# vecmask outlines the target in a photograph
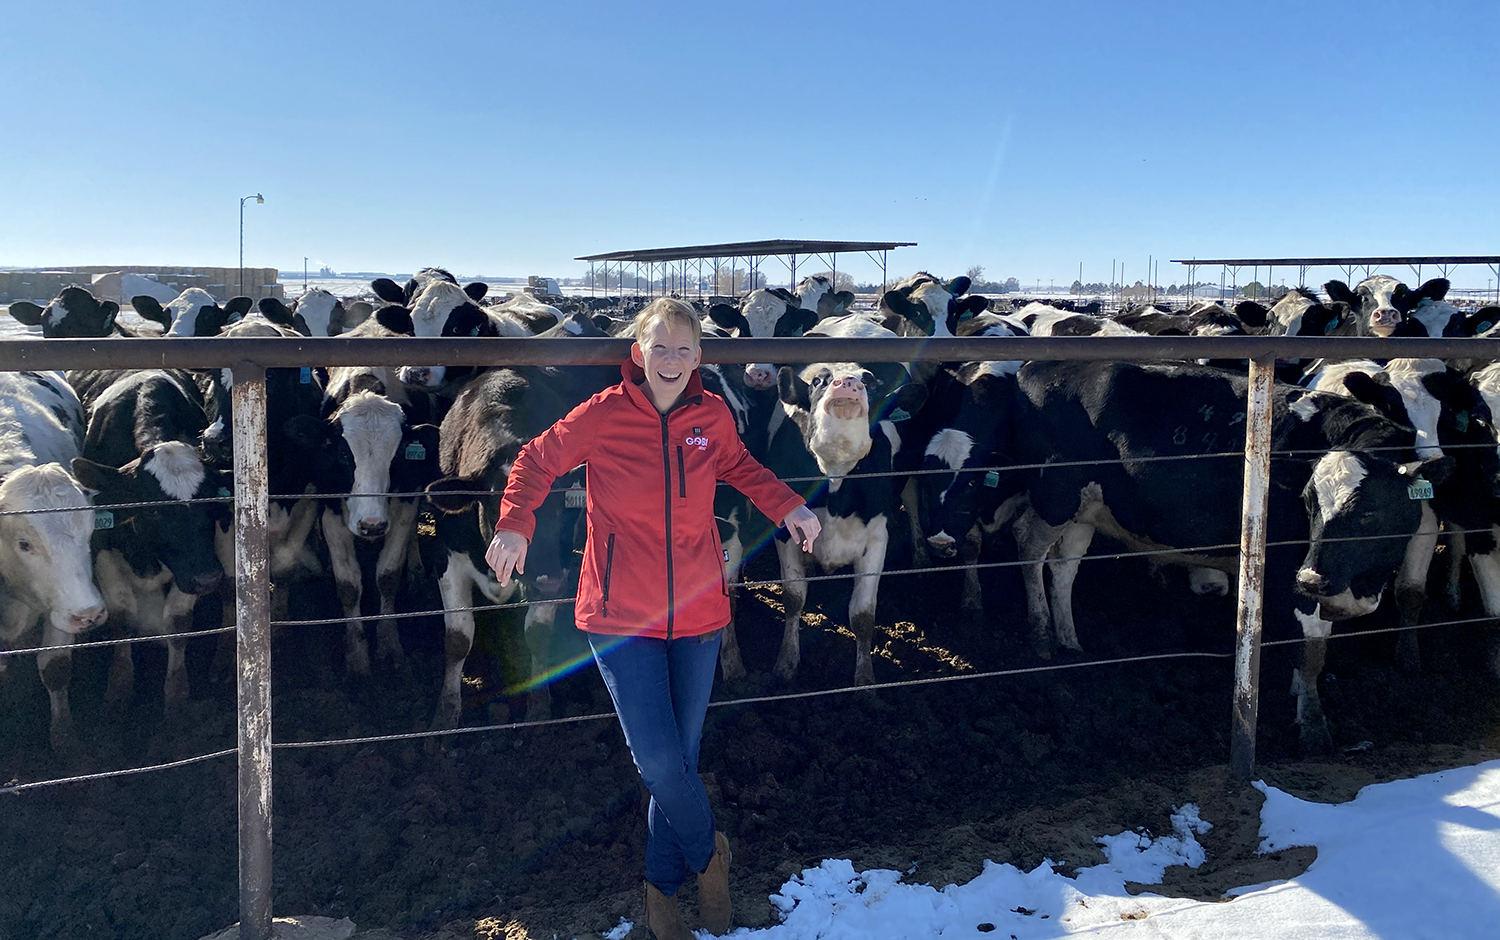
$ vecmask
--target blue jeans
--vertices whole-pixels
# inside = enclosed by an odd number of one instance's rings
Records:
[[[714,852],[714,819],[703,783],[697,772],[701,734],[712,688],[721,635],[719,631],[706,635],[669,640],[586,633],[618,716],[632,756],[650,796],[645,877],[666,896],[673,896],[690,871],[699,872],[706,868]]]

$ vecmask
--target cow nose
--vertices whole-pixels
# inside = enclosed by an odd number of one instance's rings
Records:
[[[388,520],[372,518],[360,519],[357,525],[359,535],[368,538],[382,537],[386,532],[388,527]]]
[[[71,614],[68,620],[68,626],[69,632],[78,633],[94,628],[104,622],[107,612],[104,606],[100,605],[81,610]]]
[[[218,587],[222,577],[222,571],[214,571],[194,576],[192,593],[199,595],[210,593]]]
[[[862,380],[856,377],[841,377],[833,379],[832,387],[837,388],[841,388],[856,391],[863,389],[863,384]]]
[[[1329,585],[1329,579],[1312,568],[1304,568],[1298,571],[1296,578],[1298,587],[1310,595],[1321,596],[1327,592]]]
[[[927,537],[928,546],[941,558],[949,558],[954,556],[956,552],[956,539],[944,531]]]
[[[429,380],[431,372],[430,367],[406,367],[401,370],[401,378],[404,383],[414,385],[425,385]]]
[[[751,388],[761,390],[770,388],[776,384],[777,372],[768,365],[748,365],[745,371],[745,384]]]

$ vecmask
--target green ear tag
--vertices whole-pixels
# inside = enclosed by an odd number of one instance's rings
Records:
[[[109,510],[96,510],[95,515],[94,526],[94,530],[111,529],[115,526],[115,520],[114,513]]]
[[[991,488],[997,488],[999,483],[999,473],[994,470],[990,470],[985,474],[984,481],[984,486]]]
[[[425,459],[426,453],[425,446],[419,442],[411,442],[406,447],[404,453],[404,458],[409,461],[420,461]]]
[[[1470,421],[1470,416],[1468,411],[1461,411],[1456,414],[1454,419],[1457,430],[1461,433],[1467,431]]]
[[[1434,498],[1434,489],[1431,483],[1418,477],[1415,481],[1408,486],[1408,495],[1410,500],[1427,500]]]
[[[220,497],[232,497],[233,495],[232,491],[228,488],[223,486],[219,486],[217,494]]]
[[[911,415],[903,409],[897,407],[891,414],[889,419],[893,422],[899,422],[911,419]]]

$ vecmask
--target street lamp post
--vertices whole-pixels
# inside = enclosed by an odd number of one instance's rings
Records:
[[[258,193],[240,198],[240,222],[239,241],[239,272],[238,295],[243,295],[243,214],[244,205],[247,200],[254,198],[258,204],[264,204],[264,197]]]

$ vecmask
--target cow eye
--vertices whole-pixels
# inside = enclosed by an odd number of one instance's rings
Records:
[[[18,541],[17,546],[20,551],[24,553],[30,553],[32,550],[32,546],[30,542],[23,538]]]

